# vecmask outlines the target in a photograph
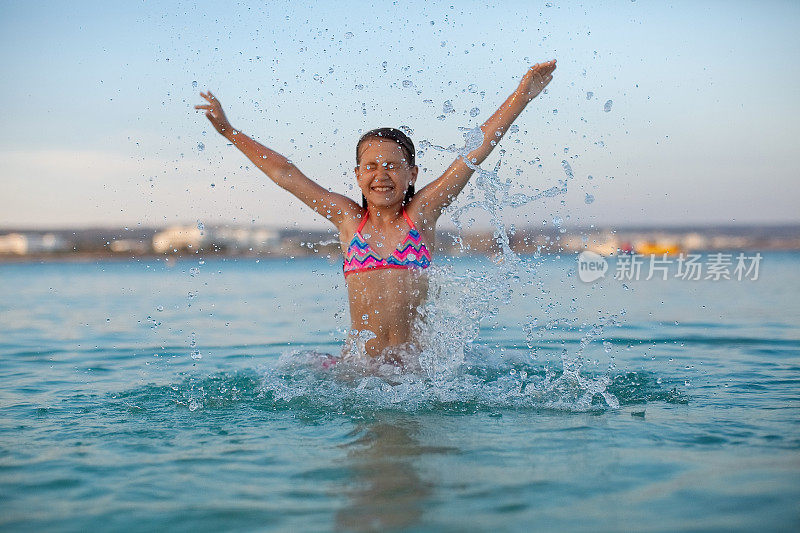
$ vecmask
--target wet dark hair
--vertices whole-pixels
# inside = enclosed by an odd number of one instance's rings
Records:
[[[360,164],[361,145],[367,140],[372,139],[385,139],[394,141],[399,145],[404,154],[407,164],[411,167],[415,166],[415,151],[413,143],[407,135],[398,129],[392,128],[377,128],[369,131],[362,135],[357,144],[356,149],[356,159],[357,165]],[[403,205],[407,205],[415,193],[414,185],[410,184],[407,190],[403,201]],[[366,199],[362,193],[362,205],[366,210],[367,206]]]

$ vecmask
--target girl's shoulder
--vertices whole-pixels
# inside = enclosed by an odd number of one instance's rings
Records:
[[[346,213],[341,222],[338,228],[339,230],[340,239],[343,243],[350,242],[364,219],[367,213],[368,212],[359,206],[359,209]]]
[[[431,233],[435,232],[436,220],[431,212],[425,209],[425,206],[421,204],[419,200],[415,202],[416,198],[413,198],[405,207],[406,213],[407,215],[414,225],[416,229],[424,233]]]

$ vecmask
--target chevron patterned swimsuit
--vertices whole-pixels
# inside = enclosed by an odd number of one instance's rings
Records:
[[[420,235],[403,209],[403,215],[410,228],[406,237],[390,256],[384,259],[374,252],[364,238],[361,232],[367,221],[368,210],[365,214],[359,226],[350,243],[344,258],[343,272],[345,277],[352,273],[385,268],[400,269],[427,268],[431,262],[431,256]]]

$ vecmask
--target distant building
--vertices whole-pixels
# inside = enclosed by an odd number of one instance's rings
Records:
[[[152,248],[157,253],[176,253],[182,251],[213,248],[214,251],[222,251],[235,254],[272,252],[280,247],[280,235],[277,231],[265,228],[237,227],[221,227],[200,229],[195,226],[174,226],[155,234],[152,241]]]
[[[168,253],[200,248],[205,241],[205,234],[196,226],[173,226],[157,233],[153,236],[152,243],[153,250],[157,253]]]
[[[215,228],[212,232],[211,241],[218,247],[229,251],[243,253],[249,252],[258,253],[272,251],[276,250],[280,244],[280,236],[278,232],[267,228],[227,227]]]
[[[567,233],[562,236],[560,241],[561,249],[566,252],[579,252],[587,250],[604,255],[612,255],[617,253],[620,245],[615,235],[610,232],[592,232],[587,234],[571,233]]]
[[[117,253],[122,253],[143,254],[148,253],[151,249],[151,244],[142,240],[124,239],[112,240],[109,247],[112,252]]]
[[[27,238],[22,233],[12,233],[10,234],[0,236],[0,254],[26,255],[28,248]]]
[[[49,253],[63,251],[66,247],[66,242],[60,237],[52,233],[38,234],[32,234],[13,233],[0,236],[0,254],[5,254],[26,255],[34,253]]]
[[[683,248],[689,251],[702,250],[707,248],[708,244],[707,238],[696,232],[685,234],[681,242]]]
[[[710,241],[710,248],[717,250],[734,250],[743,249],[747,247],[749,243],[747,238],[743,236],[731,235],[719,235],[711,238]]]

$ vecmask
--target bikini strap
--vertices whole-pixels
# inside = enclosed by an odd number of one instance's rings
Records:
[[[410,227],[410,229],[414,230],[416,229],[413,223],[407,214],[405,208],[403,208],[403,215],[406,221]]]
[[[361,234],[362,230],[365,225],[366,224],[369,212],[368,210],[365,210],[364,214],[363,214],[361,223],[360,224],[357,229],[357,234]]]

